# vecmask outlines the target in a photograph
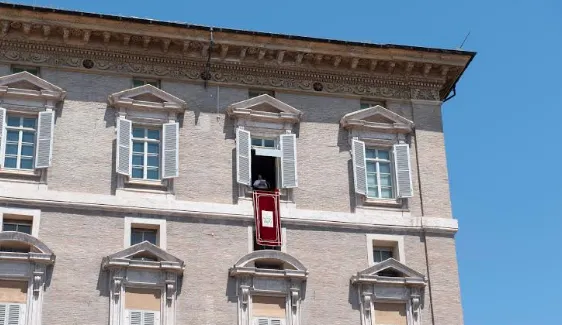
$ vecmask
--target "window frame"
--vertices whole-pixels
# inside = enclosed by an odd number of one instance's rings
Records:
[[[372,266],[380,262],[375,262],[374,255],[374,250],[377,248],[384,248],[392,250],[392,254],[394,259],[404,264],[406,263],[405,255],[404,236],[400,235],[374,234],[366,234],[367,258],[369,266]]]
[[[13,74],[23,72],[25,71],[29,73],[38,77],[40,77],[40,72],[41,70],[39,66],[16,65],[15,65],[12,65],[10,68],[10,72]],[[30,71],[31,70],[35,70],[35,73]],[[20,71],[15,71],[18,70]]]
[[[148,125],[140,123],[134,123],[133,121],[131,131],[131,154],[133,159],[131,160],[131,174],[130,179],[134,181],[147,181],[152,182],[163,181],[161,172],[162,166],[162,126],[158,127],[154,125]],[[148,157],[154,157],[154,153],[148,153],[148,143],[158,143],[158,152],[156,157],[158,157],[158,178],[148,178],[148,172],[153,166],[148,166]],[[143,165],[133,165],[132,161],[135,158],[134,143],[143,143]],[[137,178],[133,177],[133,170],[135,166],[143,168],[143,178]],[[134,137],[134,129],[143,129],[144,133],[144,137],[142,138]],[[157,130],[159,139],[153,139],[148,137],[149,130]]]
[[[23,220],[31,222],[31,233],[30,235],[36,238],[39,238],[39,231],[41,215],[41,210],[35,209],[9,208],[0,208],[0,228],[3,231],[4,220]]]
[[[145,229],[151,229],[156,230],[156,245],[163,250],[166,250],[167,246],[167,234],[166,219],[137,218],[135,217],[124,217],[124,248],[132,246],[132,228]]]
[[[16,112],[10,112],[6,111],[5,137],[2,155],[4,162],[3,160],[2,168],[6,170],[21,171],[26,171],[28,172],[36,170],[35,165],[37,149],[37,137],[39,117],[38,114],[24,114]],[[33,146],[32,148],[33,152],[32,156],[24,156],[27,158],[31,157],[31,168],[21,168],[22,153],[22,149],[24,145],[23,136],[26,133],[33,132]],[[7,146],[13,142],[8,140],[7,135],[9,131],[13,131],[18,132],[18,140],[16,144],[17,146],[17,154],[7,154]],[[24,119],[31,119],[32,117],[35,121],[35,128],[25,127],[24,124]],[[16,167],[6,167],[6,158],[16,158]],[[19,119],[19,126],[10,126],[8,123],[10,117]]]
[[[140,87],[149,84],[159,89],[161,89],[161,80],[159,79],[146,78],[142,78],[132,77],[131,82],[132,88]]]
[[[390,200],[394,201],[397,199],[395,186],[396,182],[396,173],[394,167],[394,159],[392,151],[390,148],[373,146],[366,145],[365,150],[365,164],[367,179],[369,175],[374,173],[369,173],[367,166],[369,162],[375,163],[376,171],[376,179],[377,183],[376,185],[378,196],[369,196],[369,185],[367,182],[367,192],[366,197],[367,199],[382,200]],[[391,184],[390,187],[386,186],[384,188],[390,188],[391,192],[391,197],[382,197],[382,191],[383,187],[381,183],[381,179],[380,166],[381,163],[388,163],[390,171],[390,180]],[[384,151],[388,152],[388,160],[378,158],[378,151]],[[375,158],[367,158],[367,150],[375,150]]]

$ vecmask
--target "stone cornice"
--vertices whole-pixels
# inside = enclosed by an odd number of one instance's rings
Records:
[[[214,32],[214,43],[210,44],[210,32],[201,29],[133,22],[126,19],[122,21],[57,13],[43,13],[27,10],[3,9],[0,15],[0,61],[3,61],[127,74],[144,75],[161,78],[185,79],[243,86],[279,88],[293,90],[356,95],[367,97],[436,100],[442,100],[475,54],[469,52],[428,50],[408,48],[349,45],[276,36],[253,35],[228,31]],[[210,68],[205,70],[205,63],[209,52],[211,56]]]

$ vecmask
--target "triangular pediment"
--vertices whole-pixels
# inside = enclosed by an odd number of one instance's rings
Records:
[[[413,129],[414,123],[406,118],[387,109],[377,104],[376,106],[370,107],[346,114],[341,120],[340,123],[344,128],[355,128],[370,129],[374,131],[386,131],[404,133],[409,132]]]
[[[157,246],[145,240],[144,242],[131,246],[111,255],[107,256],[106,260],[135,260],[137,259],[148,258],[155,261],[174,262],[183,265],[184,263],[182,260],[168,253]]]
[[[183,111],[186,109],[186,102],[177,97],[170,94],[160,89],[148,84],[145,85],[121,91],[113,94],[109,96],[109,103],[113,106],[119,108],[156,109],[164,110]]]
[[[295,123],[299,121],[302,114],[302,112],[288,104],[285,103],[267,94],[264,94],[239,102],[230,105],[227,110],[230,115],[237,118],[248,118],[257,120],[272,121],[290,121]]]
[[[57,100],[61,100],[65,97],[66,93],[63,89],[45,80],[26,71],[17,73],[1,77],[0,78],[0,93],[2,96],[23,97],[42,97]]]
[[[391,277],[414,278],[424,278],[424,275],[412,269],[398,261],[392,258],[391,258],[379,263],[378,263],[373,266],[366,269],[362,271],[358,272],[358,276],[387,276]]]

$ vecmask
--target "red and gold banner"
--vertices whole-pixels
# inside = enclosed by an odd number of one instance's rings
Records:
[[[281,246],[282,243],[281,238],[281,231],[279,207],[279,194],[278,190],[273,191],[275,192],[254,190],[253,195],[253,201],[256,231],[256,242],[258,245],[269,246]]]

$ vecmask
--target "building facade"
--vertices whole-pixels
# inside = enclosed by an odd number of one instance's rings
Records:
[[[459,227],[451,212],[441,113],[442,106],[475,54],[471,52],[402,46],[365,44],[242,31],[7,4],[0,4],[0,121],[1,131],[0,206],[0,324],[19,325],[62,324],[157,325],[192,324],[227,325],[312,325],[317,324],[360,325],[463,325],[454,236]],[[270,193],[275,208],[258,207],[257,193]],[[266,230],[275,229],[275,244],[262,242]]]

